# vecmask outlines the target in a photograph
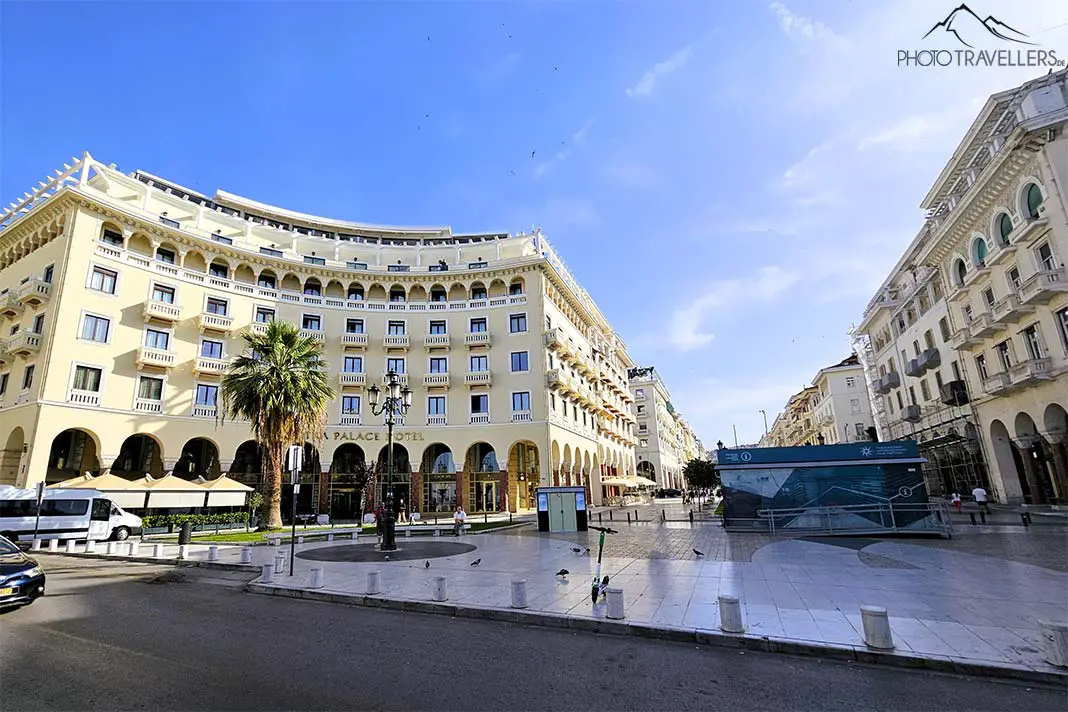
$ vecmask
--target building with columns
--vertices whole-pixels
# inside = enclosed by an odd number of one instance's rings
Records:
[[[1068,69],[1035,79],[990,97],[923,200],[926,221],[868,307],[858,333],[882,439],[916,438],[935,462],[927,483],[967,492],[971,484],[983,484],[999,502],[1055,503],[1068,501],[1068,277]]]
[[[410,511],[447,512],[459,503],[472,512],[534,508],[533,488],[551,484],[585,485],[594,504],[602,499],[601,479],[635,474],[636,422],[627,374],[633,365],[625,345],[540,231],[527,234],[457,234],[447,227],[397,227],[363,224],[304,214],[219,191],[210,197],[141,171],[125,174],[86,155],[54,173],[0,215],[0,483],[25,487],[103,471],[132,479],[172,472],[186,478],[226,474],[257,487],[262,484],[260,457],[249,424],[222,417],[218,388],[229,363],[243,349],[242,335],[278,318],[298,325],[305,334],[321,341],[336,392],[322,437],[307,444],[300,509],[346,519],[360,514],[352,475],[387,459],[386,427],[366,406],[366,389],[392,370],[414,391],[413,406],[395,432],[396,481]]]

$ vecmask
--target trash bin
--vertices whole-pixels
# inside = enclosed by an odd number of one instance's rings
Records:
[[[185,544],[187,545],[191,543],[192,529],[192,523],[187,521],[181,523],[179,533],[178,543],[181,545]]]

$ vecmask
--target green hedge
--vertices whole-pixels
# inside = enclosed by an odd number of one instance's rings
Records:
[[[208,514],[182,514],[148,515],[142,517],[143,527],[148,528],[155,528],[177,526],[187,521],[196,526],[204,525],[221,524],[243,523],[248,521],[249,515],[247,511]]]

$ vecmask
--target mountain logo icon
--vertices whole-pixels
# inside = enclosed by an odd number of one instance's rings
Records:
[[[955,37],[960,43],[969,48],[974,47],[965,38],[971,39],[982,36],[983,31],[1002,40],[1027,45],[1037,45],[1029,40],[1028,35],[1008,25],[991,15],[982,20],[970,7],[963,3],[954,9],[942,20],[936,23],[923,37],[924,39],[940,30]]]

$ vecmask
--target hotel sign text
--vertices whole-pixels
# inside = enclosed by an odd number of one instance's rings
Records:
[[[325,433],[324,440],[340,441],[367,442],[375,441],[384,442],[388,439],[386,432],[345,430],[335,430]],[[393,435],[394,442],[419,442],[424,440],[422,432],[399,432],[395,431]]]

